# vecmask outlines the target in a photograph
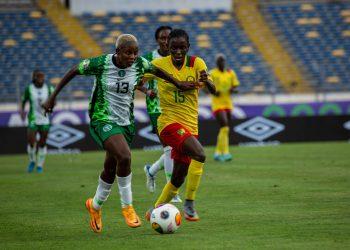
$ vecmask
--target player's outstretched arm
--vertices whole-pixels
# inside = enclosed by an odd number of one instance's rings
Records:
[[[153,74],[158,77],[164,79],[164,80],[173,84],[179,89],[184,91],[187,90],[191,90],[197,88],[197,87],[196,83],[192,82],[181,82],[176,79],[166,72],[159,68],[155,66],[153,66],[154,68],[152,74]]]
[[[200,77],[199,81],[205,84],[206,87],[211,94],[215,95],[216,93],[216,88],[212,81],[208,78],[208,73],[204,70],[200,72]]]
[[[157,95],[157,93],[155,91],[144,86],[145,84],[149,79],[150,78],[144,77],[143,77],[139,84],[136,87],[136,89],[143,93],[147,96],[151,98],[152,99],[156,97]]]
[[[56,87],[54,91],[49,97],[42,105],[45,111],[45,115],[47,113],[51,113],[55,104],[55,100],[57,96],[60,92],[75,76],[79,74],[78,68],[77,64],[76,66],[73,66],[64,76]]]

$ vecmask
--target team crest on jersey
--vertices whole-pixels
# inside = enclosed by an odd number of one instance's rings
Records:
[[[83,60],[82,66],[83,64],[83,68],[85,71],[88,67],[90,63],[90,60],[88,59],[84,59],[86,60]]]
[[[126,74],[125,70],[120,70],[119,69],[118,74],[120,77],[124,77]]]
[[[108,124],[107,124],[103,127],[103,131],[106,132],[110,131],[112,129],[112,125]]]
[[[188,76],[186,79],[186,81],[191,82],[195,82],[195,78],[192,76]]]
[[[178,130],[177,133],[181,136],[183,136],[185,134],[185,130],[182,128]]]

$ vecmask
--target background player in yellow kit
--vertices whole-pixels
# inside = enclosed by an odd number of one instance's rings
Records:
[[[158,80],[158,92],[160,100],[160,104],[162,112],[158,119],[158,130],[162,141],[167,145],[172,146],[172,157],[174,160],[174,167],[171,181],[166,184],[161,194],[155,204],[155,207],[168,202],[178,193],[178,190],[187,176],[187,181],[185,194],[184,213],[186,219],[192,221],[198,221],[199,217],[194,207],[195,196],[200,182],[204,163],[206,158],[203,147],[197,139],[198,135],[198,97],[199,85],[204,85],[208,89],[210,93],[215,93],[215,87],[208,77],[206,64],[201,58],[187,55],[190,46],[188,34],[184,30],[176,29],[169,34],[168,43],[170,55],[165,57],[154,59],[152,64],[167,72],[179,81],[191,81],[198,84],[192,90],[183,91],[171,84],[162,80]],[[146,214],[146,219],[150,218],[151,209]]]
[[[233,158],[229,151],[229,125],[231,118],[231,114],[233,106],[231,95],[239,84],[236,74],[232,69],[226,69],[225,64],[226,62],[224,54],[218,54],[216,58],[216,63],[217,67],[211,70],[210,75],[215,85],[217,91],[212,97],[212,110],[215,117],[220,126],[220,130],[217,139],[217,143],[215,152],[214,159],[218,161],[229,161]]]

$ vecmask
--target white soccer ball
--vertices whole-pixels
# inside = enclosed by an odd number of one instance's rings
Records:
[[[178,229],[181,224],[181,214],[180,212],[174,205],[170,204],[166,204],[159,206],[153,210],[151,214],[150,221],[152,228],[156,231],[161,234],[169,234],[173,233]]]

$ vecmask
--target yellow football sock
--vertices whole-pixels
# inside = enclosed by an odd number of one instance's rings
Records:
[[[178,188],[177,188],[170,182],[168,182],[163,189],[161,194],[155,204],[155,208],[156,207],[162,204],[170,202],[173,197],[177,194],[178,194]]]
[[[227,152],[228,150],[228,137],[229,127],[227,126],[220,128],[219,133],[217,137],[217,143],[215,153],[218,154],[224,154],[226,150]]]
[[[186,199],[189,200],[194,200],[195,198],[196,192],[199,186],[203,170],[204,163],[200,162],[197,161],[192,159],[190,164],[189,166],[187,178],[186,191]]]
[[[215,154],[222,154],[223,152],[223,148],[222,133],[222,129],[220,129],[217,137],[217,142],[215,152]]]
[[[222,138],[223,150],[223,154],[229,154],[229,128],[227,125],[226,127],[222,127],[221,129],[222,133]]]

